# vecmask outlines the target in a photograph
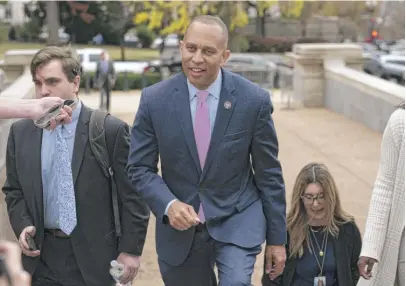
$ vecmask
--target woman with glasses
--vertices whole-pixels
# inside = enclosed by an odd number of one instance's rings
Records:
[[[342,209],[337,187],[331,174],[324,164],[311,163],[302,168],[296,179],[292,195],[291,205],[287,217],[288,238],[286,247],[287,255],[287,260],[283,274],[276,278],[272,270],[264,266],[264,273],[262,279],[262,286],[272,286],[276,285],[289,286],[355,286],[359,279],[357,263],[361,248],[361,236],[353,217]]]

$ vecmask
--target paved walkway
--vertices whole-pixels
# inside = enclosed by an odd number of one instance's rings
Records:
[[[287,200],[289,204],[294,180],[300,169],[306,164],[312,161],[323,162],[328,166],[333,174],[340,192],[343,207],[349,212],[354,214],[361,231],[363,231],[371,193],[378,166],[381,138],[381,134],[374,132],[360,124],[352,122],[342,116],[324,109],[300,109],[288,110],[283,108],[279,94],[275,92],[273,99],[275,109],[273,115],[280,144],[280,157],[286,182]],[[164,284],[160,281],[155,251],[154,230],[154,218],[152,218],[149,227],[147,240],[144,251],[141,270],[133,284],[139,286],[160,286]],[[126,93],[114,92],[112,97],[111,110],[113,114],[132,124],[139,101],[139,92],[135,91]],[[262,264],[263,256],[260,254],[257,261],[253,278],[253,284],[257,286],[261,285],[260,280],[262,272]],[[97,108],[99,99],[96,92],[89,95],[83,95],[82,99],[85,104],[91,107]]]

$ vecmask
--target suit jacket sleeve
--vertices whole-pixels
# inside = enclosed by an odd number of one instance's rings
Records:
[[[129,177],[135,189],[143,195],[157,219],[164,219],[164,215],[165,209],[169,202],[176,198],[164,181],[158,174],[158,157],[159,155],[157,139],[148,108],[147,97],[144,89],[142,93],[139,108],[136,114],[131,134],[131,143],[128,161],[127,170]]]
[[[261,193],[261,197],[265,216],[267,221],[267,226],[266,239],[267,245],[284,245],[286,242],[286,206],[285,189],[281,166],[278,157],[278,142],[276,133],[271,115],[273,111],[269,93],[264,91],[261,95],[262,97],[262,104],[257,119],[254,132],[253,139],[251,146],[251,153],[253,165],[255,182],[257,187]]]
[[[127,124],[122,124],[118,129],[115,139],[113,154],[113,167],[115,171],[115,177],[118,191],[122,207],[121,208],[121,215],[122,235],[119,242],[118,251],[138,256],[142,254],[143,247],[145,242],[148,224],[150,212],[148,207],[142,197],[133,188],[128,178],[125,170],[129,149],[129,128]]]
[[[18,174],[16,166],[16,156],[14,132],[14,123],[11,127],[9,135],[8,140],[6,155],[6,180],[2,190],[5,195],[5,200],[7,205],[7,209],[11,225],[16,236],[18,238],[25,227],[34,225],[33,223],[24,199],[24,195],[19,181]]]

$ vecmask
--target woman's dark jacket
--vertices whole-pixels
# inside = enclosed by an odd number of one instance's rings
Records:
[[[359,274],[357,264],[361,249],[362,240],[359,230],[355,223],[352,222],[341,225],[339,229],[339,234],[337,238],[333,239],[334,252],[336,261],[338,286],[356,286],[359,279]],[[265,262],[264,265],[264,271],[262,279],[262,286],[275,286],[279,285],[284,286],[290,286],[292,285],[296,269],[297,259],[288,258],[286,262],[284,271],[282,275],[278,277],[273,281],[271,281],[265,271]],[[288,234],[288,242],[286,246],[287,256],[289,258],[289,232]]]

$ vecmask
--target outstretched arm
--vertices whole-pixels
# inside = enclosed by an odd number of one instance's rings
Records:
[[[64,102],[64,100],[58,97],[45,97],[38,99],[20,99],[4,98],[0,98],[0,119],[28,118],[34,120],[46,114],[47,111],[56,106]],[[69,106],[64,106],[62,110],[60,115],[55,118],[51,120],[51,124],[50,128],[54,129],[58,123],[69,123],[71,120],[71,116],[72,110]]]

